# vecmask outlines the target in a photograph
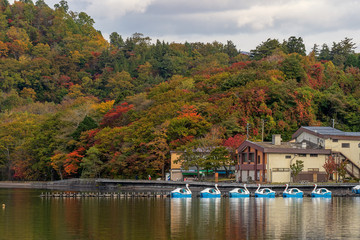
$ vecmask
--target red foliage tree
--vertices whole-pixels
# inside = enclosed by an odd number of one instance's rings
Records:
[[[324,86],[323,77],[323,66],[320,64],[315,64],[311,66],[310,66],[308,70],[307,71],[308,78],[309,80],[309,84],[313,89],[317,89],[322,87]]]
[[[328,180],[330,176],[330,175],[334,173],[337,169],[338,166],[337,165],[333,156],[329,156],[326,160],[323,166],[324,170],[325,169],[327,177]]]
[[[174,140],[170,142],[169,146],[173,148],[176,148],[180,146],[185,145],[190,142],[194,139],[194,136],[193,136],[189,135],[191,136],[186,136],[182,138]]]
[[[243,69],[247,67],[251,62],[252,61],[247,61],[243,62],[237,62],[232,64],[227,70],[231,72],[235,72]]]
[[[233,152],[234,151],[246,140],[246,136],[244,135],[237,134],[236,136],[230,137],[223,142],[223,146],[230,148]]]
[[[120,105],[117,106],[112,109],[107,113],[104,116],[100,125],[104,127],[107,126],[113,127],[117,126],[121,126],[125,124],[126,122],[126,118],[125,120],[124,114],[128,112],[129,110],[133,108],[133,107],[132,103],[130,106],[129,104],[125,102]]]

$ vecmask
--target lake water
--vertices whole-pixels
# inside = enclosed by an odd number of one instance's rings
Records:
[[[360,239],[360,197],[349,198],[313,199],[309,198],[299,199],[285,199],[281,198],[269,199],[231,199],[227,198],[219,199],[201,199],[197,198],[187,199],[152,198],[43,198],[39,197],[41,191],[25,189],[0,189],[0,204],[5,203],[7,207],[0,209],[0,239],[148,239],[294,239]]]

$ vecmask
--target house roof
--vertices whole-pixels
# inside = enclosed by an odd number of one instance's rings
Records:
[[[212,150],[216,149],[216,147],[222,147],[224,146],[211,146],[209,147],[200,147],[192,149],[193,152],[196,153],[211,153]],[[182,153],[186,152],[186,150],[182,151],[184,150],[171,150],[170,153]],[[226,149],[230,150],[230,148],[229,147],[225,147]]]
[[[301,133],[306,132],[324,139],[329,138],[333,139],[360,140],[360,132],[346,132],[330,127],[309,126],[303,126],[297,130],[292,136],[292,138],[297,138]]]
[[[246,147],[251,147],[265,153],[282,153],[303,154],[326,154],[326,155],[331,153],[331,150],[322,148],[318,146],[315,144],[305,141],[304,141],[306,145],[303,145],[303,143],[289,142],[283,142],[279,145],[275,145],[270,142],[252,142],[247,140],[238,148],[238,152],[242,152]]]

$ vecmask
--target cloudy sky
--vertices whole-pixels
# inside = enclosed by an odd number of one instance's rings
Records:
[[[291,36],[302,37],[308,53],[315,43],[319,45],[326,43],[331,46],[333,42],[339,42],[346,37],[351,38],[358,45],[360,41],[360,1],[355,0],[251,0],[125,0],[67,0],[70,10],[77,12],[85,12],[95,20],[95,28],[101,31],[106,38],[114,31],[126,38],[137,32],[142,33],[154,40],[158,39],[170,42],[209,42],[218,41],[226,44],[226,40],[232,40],[239,50],[247,51],[253,49],[262,42],[269,38],[275,38],[281,41]],[[61,0],[44,0],[51,8]]]

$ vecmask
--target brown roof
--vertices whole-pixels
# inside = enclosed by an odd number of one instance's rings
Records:
[[[316,145],[309,142],[306,142],[306,147],[304,148],[302,147],[302,143],[288,142],[282,142],[281,145],[275,145],[270,142],[252,142],[247,140],[238,148],[238,152],[244,151],[243,150],[247,147],[251,147],[265,153],[285,153],[312,154],[330,154],[331,150],[321,148]]]

